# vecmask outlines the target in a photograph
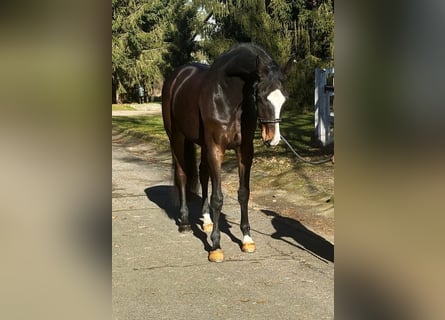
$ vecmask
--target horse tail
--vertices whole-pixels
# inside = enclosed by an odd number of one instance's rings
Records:
[[[184,147],[184,170],[186,174],[187,178],[187,182],[186,187],[187,191],[193,193],[197,194],[198,182],[198,175],[196,155],[196,147],[194,143],[186,140]]]

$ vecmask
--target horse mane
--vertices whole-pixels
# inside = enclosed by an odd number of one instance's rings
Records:
[[[252,43],[240,43],[235,45],[229,50],[214,61],[211,68],[221,68],[225,69],[228,75],[251,75],[258,72],[258,65],[260,64],[265,70],[266,74],[276,74],[281,77],[281,70],[279,66],[269,55],[263,48],[256,44]]]
[[[275,66],[279,66],[276,63],[262,47],[254,43],[239,43],[235,45],[227,52],[242,50],[247,50],[253,54],[253,55],[258,56],[265,65]]]

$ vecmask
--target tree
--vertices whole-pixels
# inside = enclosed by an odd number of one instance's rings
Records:
[[[163,25],[159,15],[165,10],[162,1],[157,0],[153,1],[131,0],[112,0],[112,83],[116,96],[115,98],[118,102],[122,97],[126,100],[132,99],[134,93],[132,89],[139,84],[144,86],[148,83],[154,83],[162,78],[162,73],[159,66],[162,61],[163,42],[162,44]]]
[[[192,53],[197,50],[197,45],[193,38],[196,34],[197,27],[199,23],[198,12],[198,6],[195,2],[189,1],[170,1],[174,4],[172,13],[170,20],[169,27],[166,32],[166,40],[168,50],[164,53],[164,63],[163,70],[165,75],[167,75],[177,67],[191,61],[192,59]]]
[[[204,27],[205,39],[201,44],[202,50],[208,55],[210,62],[237,42],[254,42],[264,47],[278,63],[283,64],[291,59],[295,59],[287,84],[287,88],[295,106],[301,109],[313,104],[313,94],[314,72],[315,67],[331,66],[333,54],[333,5],[331,0],[268,0],[264,1],[252,0],[200,0],[200,4],[205,11],[213,14],[215,22]]]
[[[133,100],[133,90],[136,85],[143,85],[149,91],[163,81],[165,72],[172,68],[172,61],[182,63],[188,60],[193,47],[185,41],[186,35],[192,32],[193,16],[196,12],[192,3],[182,0],[112,0],[112,83],[115,101],[124,100]]]
[[[239,0],[215,1],[208,0],[200,2],[207,12],[213,12],[215,23],[208,26],[205,31],[206,36],[202,44],[202,48],[212,60],[236,43],[241,42],[254,42],[265,48],[279,63],[283,63],[291,55],[290,38],[287,25],[290,5],[283,1],[272,1],[273,7],[266,7],[266,1],[248,0],[243,1]]]
[[[334,13],[332,0],[140,0],[112,0],[113,15],[112,26],[112,85],[117,97],[129,100],[132,94],[132,88],[138,84],[144,84],[148,90],[161,82],[175,67],[197,59],[211,62],[222,53],[238,42],[254,42],[262,46],[278,63],[283,64],[291,59],[295,59],[287,85],[288,90],[295,106],[301,108],[313,104],[314,67],[332,66]]]

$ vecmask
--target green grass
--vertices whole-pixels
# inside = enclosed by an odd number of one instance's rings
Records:
[[[273,148],[264,147],[261,138],[261,131],[257,129],[254,143],[255,147],[254,168],[257,178],[258,187],[262,188],[279,187],[291,191],[304,189],[307,194],[324,197],[333,194],[333,168],[332,164],[313,166],[296,159],[294,155],[283,142]],[[314,131],[313,114],[309,113],[299,114],[292,114],[288,112],[284,114],[280,128],[282,134],[301,155],[310,159],[315,160],[326,158],[333,153],[333,146],[323,148],[313,136]],[[112,117],[112,124],[113,128],[151,143],[161,152],[170,152],[170,146],[168,138],[165,132],[161,115],[145,115],[132,117]],[[227,150],[224,160],[223,169],[227,172],[237,173],[237,168],[236,158],[232,150]]]
[[[325,147],[321,147],[320,143],[314,138],[313,113],[295,114],[289,112],[284,114],[280,127],[281,133],[289,142],[297,152],[306,157],[313,159],[317,159],[324,158],[333,153],[333,146]],[[164,129],[161,115],[145,115],[134,117],[112,117],[112,123],[113,127],[132,135],[154,143],[163,150],[169,148],[169,141]],[[276,157],[290,161],[295,161],[294,156],[283,142],[274,148],[268,148],[263,145],[261,138],[261,131],[257,130],[254,142],[255,148],[255,156],[260,160],[266,161],[271,157]],[[229,152],[227,160],[235,159]]]
[[[117,129],[131,135],[153,143],[158,147],[160,151],[168,151],[170,147],[169,141],[164,129],[162,117],[161,115],[143,115],[145,116],[128,117],[122,116],[118,116],[112,117],[112,124],[113,128]]]
[[[130,110],[136,110],[135,108],[129,105],[117,104],[112,104],[112,110],[115,111],[121,111],[125,110],[123,111]]]
[[[313,113],[306,113],[300,114],[288,112],[282,115],[282,121],[280,124],[280,130],[281,134],[292,146],[300,155],[314,159],[324,158],[333,153],[333,146],[322,147],[320,143],[314,136],[314,126]],[[256,134],[255,145],[256,149],[260,155],[264,153],[268,153],[273,152],[275,156],[289,158],[294,158],[293,154],[283,142],[273,149],[264,147],[261,140],[260,130],[257,130]]]

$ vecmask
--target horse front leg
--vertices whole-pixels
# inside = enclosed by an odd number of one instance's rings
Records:
[[[213,229],[213,224],[210,215],[210,210],[208,198],[208,182],[210,177],[207,156],[207,150],[203,148],[201,152],[201,162],[199,168],[199,175],[202,193],[202,197],[201,212],[203,219],[203,232],[211,232]]]
[[[221,185],[221,165],[223,160],[224,150],[217,146],[208,149],[208,160],[209,170],[212,186],[212,191],[210,201],[210,205],[213,223],[213,229],[211,234],[212,248],[208,257],[209,261],[214,262],[222,262],[224,259],[224,255],[220,245],[220,236],[219,223],[221,211],[223,204],[223,195]]]
[[[241,221],[240,228],[243,235],[242,246],[241,248],[243,252],[248,252],[250,253],[255,252],[256,248],[255,244],[251,236],[250,231],[250,226],[248,216],[248,203],[250,195],[250,173],[252,164],[253,154],[253,144],[248,144],[250,145],[245,145],[237,149],[236,152],[238,163],[239,174],[239,178],[238,201],[240,205],[241,213]]]

